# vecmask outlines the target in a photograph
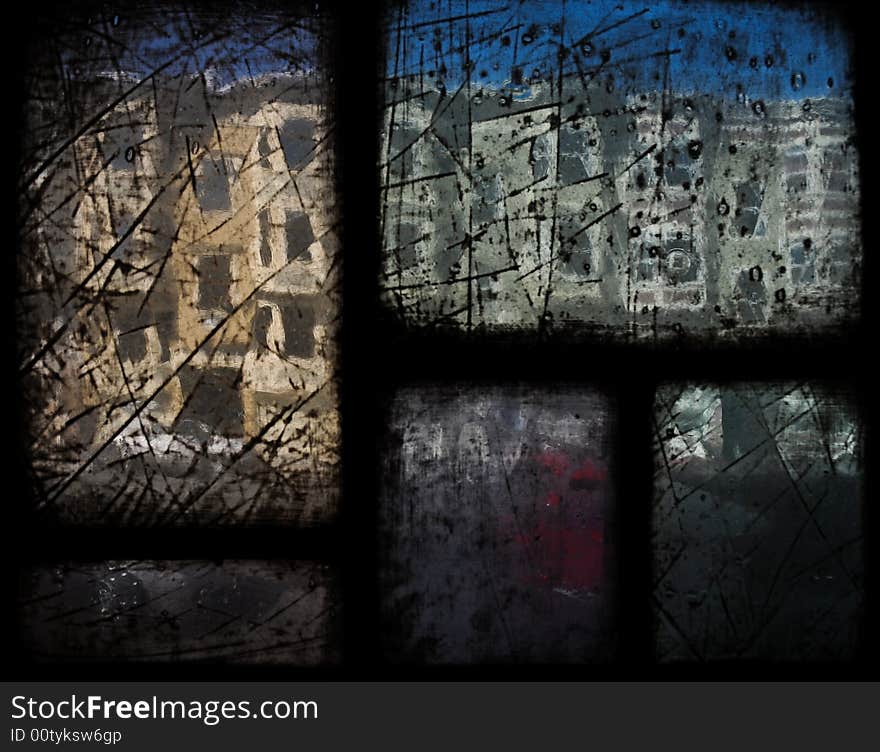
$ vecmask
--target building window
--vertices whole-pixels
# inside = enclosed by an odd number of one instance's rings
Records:
[[[272,266],[272,251],[270,241],[270,218],[268,209],[263,209],[258,216],[260,239],[260,261],[263,266]]]
[[[233,306],[230,297],[230,287],[232,283],[229,255],[209,255],[200,257],[197,262],[197,267],[199,280],[198,287],[198,305],[200,309],[231,311]]]
[[[228,211],[231,207],[231,199],[229,179],[230,172],[228,166],[224,160],[215,160],[205,155],[196,174],[196,192],[199,203],[203,211]]]
[[[287,254],[288,262],[300,257],[304,261],[310,261],[311,257],[307,249],[314,242],[315,238],[308,216],[301,212],[292,211],[287,213],[286,222]]]
[[[315,353],[315,342],[314,329],[316,321],[316,300],[306,296],[298,296],[293,303],[280,306],[285,340],[284,350],[287,355],[302,358],[312,358]]]

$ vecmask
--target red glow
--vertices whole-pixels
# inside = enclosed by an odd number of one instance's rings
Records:
[[[564,453],[551,450],[547,450],[535,456],[535,461],[542,467],[548,470],[554,475],[561,478],[567,470],[570,463],[569,459]]]
[[[532,513],[516,524],[517,531],[512,537],[522,552],[520,581],[533,586],[578,591],[594,590],[602,585],[604,572],[605,543],[604,528],[604,505],[607,470],[602,462],[592,458],[572,458],[560,450],[547,450],[532,456],[541,490]],[[514,524],[514,519],[507,519],[504,524]]]

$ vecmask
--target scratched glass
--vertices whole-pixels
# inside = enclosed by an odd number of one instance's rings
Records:
[[[383,650],[391,660],[403,662],[461,664],[493,662],[550,663],[604,662],[612,658],[613,597],[616,567],[611,449],[613,419],[608,398],[594,390],[561,386],[554,388],[427,386],[402,389],[394,399],[384,456],[380,511]]]
[[[114,560],[96,563],[63,562],[26,568],[23,575],[18,617],[22,645],[35,662],[163,662],[204,661],[235,664],[325,664],[339,661],[339,599],[336,573],[326,565],[305,561],[292,562],[240,560],[227,560],[221,565],[210,561]]]
[[[633,341],[681,339],[733,341],[778,334],[805,339],[840,332],[860,314],[859,158],[855,148],[848,35],[838,22],[815,11],[767,5],[663,0],[650,4],[602,0],[591,3],[415,0],[397,7],[387,18],[382,147],[382,300],[390,317],[405,331],[427,326],[494,334],[526,332]]]
[[[310,523],[331,517],[337,505],[339,434],[335,339],[339,305],[332,129],[323,64],[324,23],[320,16],[280,12],[186,11],[181,7],[72,17],[64,27],[51,27],[27,61],[18,293],[16,303],[30,473],[35,501],[46,518],[75,523],[127,525]]]
[[[852,659],[859,645],[864,592],[862,428],[852,394],[819,384],[770,383],[766,384],[665,385],[657,393],[654,410],[655,444],[655,489],[653,513],[654,595],[657,658],[662,661],[748,660],[843,661]]]

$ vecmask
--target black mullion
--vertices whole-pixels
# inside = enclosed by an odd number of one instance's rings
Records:
[[[616,421],[612,476],[616,481],[614,516],[615,521],[616,591],[616,624],[618,636],[616,663],[632,678],[644,678],[653,660],[653,613],[651,605],[652,585],[651,513],[653,505],[653,448],[652,409],[656,384],[649,374],[634,372],[622,372],[617,386],[616,407]]]
[[[379,661],[379,598],[377,542],[378,456],[377,439],[381,427],[376,394],[382,375],[382,361],[375,357],[373,346],[382,333],[377,325],[380,259],[378,237],[380,201],[377,169],[381,128],[380,91],[378,83],[382,75],[382,2],[365,2],[349,16],[342,2],[336,6],[334,66],[335,76],[334,109],[337,132],[338,188],[342,210],[343,284],[342,322],[340,331],[343,494],[341,513],[343,653],[346,674],[350,676]]]
[[[853,43],[855,143],[859,158],[862,246],[860,298],[857,302],[863,312],[857,330],[853,332],[854,346],[850,357],[840,365],[858,385],[858,399],[864,428],[863,441],[864,480],[863,495],[863,511],[865,566],[865,607],[860,658],[861,664],[875,669],[880,661],[880,646],[875,638],[880,628],[880,605],[878,597],[880,562],[877,546],[880,517],[873,501],[878,486],[874,468],[878,466],[877,439],[877,399],[876,334],[878,330],[878,311],[871,299],[879,264],[870,249],[872,209],[877,205],[877,182],[871,178],[878,157],[874,128],[876,120],[875,91],[873,69],[876,53],[870,6],[846,1],[840,11],[848,24]]]
[[[706,344],[654,346],[637,343],[613,343],[586,340],[578,342],[554,339],[540,342],[526,331],[518,338],[426,332],[375,338],[373,350],[375,361],[402,382],[443,381],[460,379],[497,380],[587,380],[615,383],[628,378],[640,384],[653,379],[661,381],[733,381],[798,380],[837,381],[851,378],[860,352],[859,337],[849,334],[812,343],[792,338],[768,337],[734,346]]]
[[[262,526],[213,528],[167,528],[47,527],[33,529],[31,541],[38,542],[21,548],[17,557],[17,564],[43,562],[129,560],[188,560],[261,559],[310,560],[336,564],[343,556],[340,543],[340,525],[324,524],[301,527],[267,524]]]

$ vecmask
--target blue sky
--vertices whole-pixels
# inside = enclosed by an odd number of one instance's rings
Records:
[[[449,89],[457,88],[464,79],[467,60],[473,64],[471,82],[480,86],[509,86],[522,75],[524,89],[531,79],[557,75],[560,38],[571,52],[565,60],[565,70],[575,72],[578,64],[587,72],[601,65],[601,79],[613,76],[617,87],[635,92],[660,90],[666,75],[673,91],[705,93],[735,98],[740,88],[751,99],[796,99],[809,97],[849,95],[849,41],[846,31],[830,12],[808,5],[802,8],[753,2],[689,2],[661,0],[649,4],[627,0],[555,0],[522,2],[495,0],[415,0],[401,13],[394,11],[389,18],[387,75],[423,74],[426,86],[439,80]],[[468,52],[464,50],[468,24],[472,43]],[[470,13],[469,25],[462,17]]]
[[[255,14],[251,11],[232,14],[165,11],[147,7],[141,11],[90,19],[84,26],[68,32],[72,42],[61,54],[71,71],[81,70],[87,75],[117,69],[142,79],[161,66],[165,75],[189,75],[210,69],[217,84],[222,85],[266,74],[289,72],[308,72],[314,69],[317,34],[311,30],[319,26],[317,19],[299,19],[282,14]]]

